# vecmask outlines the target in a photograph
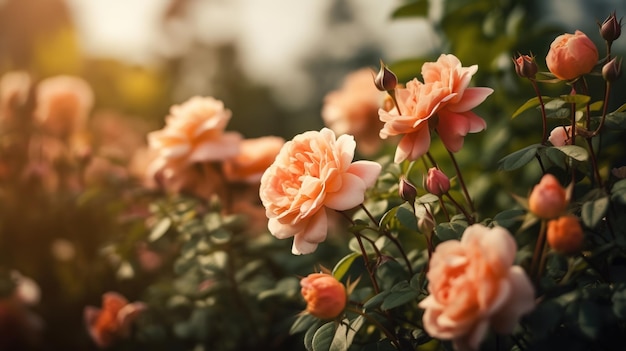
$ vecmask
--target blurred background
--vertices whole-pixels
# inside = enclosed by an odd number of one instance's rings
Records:
[[[470,1],[430,1],[424,16],[393,16],[395,9],[408,2],[399,0],[107,0],[0,0],[0,74],[12,71],[27,71],[35,82],[58,75],[76,75],[90,83],[95,97],[92,115],[93,127],[108,136],[100,141],[122,144],[121,157],[146,144],[145,133],[161,128],[170,107],[196,95],[216,97],[234,112],[228,128],[251,138],[275,134],[288,139],[306,130],[318,130],[324,125],[320,114],[325,94],[339,87],[347,73],[362,67],[378,68],[379,58],[397,68],[400,78],[418,75],[420,66],[416,64],[445,52],[455,53],[466,66],[479,63],[480,69],[476,84],[499,88],[488,116],[483,114],[489,123],[507,119],[516,106],[503,100],[523,101],[530,96],[527,85],[522,90],[515,79],[511,59],[516,53],[534,52],[541,67],[550,42],[559,34],[581,29],[596,43],[601,43],[596,25],[616,9],[618,18],[626,14],[626,6],[622,0],[478,1],[483,7],[455,15],[464,21],[441,23],[447,8],[461,8]],[[31,185],[4,188],[0,200],[0,264],[5,276],[17,271],[36,282],[40,296],[27,323],[42,331],[42,350],[95,350],[83,325],[82,312],[85,305],[99,305],[102,293],[109,290],[124,291],[130,299],[140,298],[142,289],[154,280],[154,274],[144,274],[133,280],[120,279],[120,268],[101,258],[106,243],[146,236],[142,229],[118,220],[121,206],[119,194],[102,185],[88,194],[66,198],[58,193],[43,199],[31,193]],[[4,304],[0,308],[0,339],[16,331],[14,320],[4,318]],[[486,133],[481,142],[499,145],[508,137]],[[129,136],[120,132],[115,122],[130,124],[136,133]],[[626,47],[624,39],[615,43],[614,52],[619,55]],[[483,42],[469,36],[474,28]]]

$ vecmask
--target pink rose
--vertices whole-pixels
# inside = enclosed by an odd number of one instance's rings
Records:
[[[569,126],[559,126],[553,129],[549,135],[548,140],[555,146],[559,146],[570,145],[572,144],[571,135],[571,125]]]
[[[484,87],[469,87],[471,79],[478,69],[477,65],[464,68],[456,56],[449,54],[440,56],[436,62],[427,62],[422,67],[422,74],[425,84],[440,83],[445,87],[446,96],[437,112],[438,120],[434,126],[446,148],[450,151],[457,152],[462,148],[465,136],[469,133],[475,133],[487,128],[484,120],[470,110],[481,104],[493,91],[493,89]]]
[[[327,94],[324,99],[324,104],[321,114],[325,125],[338,135],[347,134],[353,135],[357,143],[357,151],[365,155],[372,155],[381,147],[381,140],[378,134],[383,125],[378,118],[378,109],[382,104],[386,94],[378,90],[374,83],[373,72],[368,68],[362,68],[347,75],[341,88]]]
[[[352,162],[356,145],[353,137],[349,135],[341,135],[338,139],[332,130],[324,128],[320,131],[310,131],[295,136],[292,140],[285,143],[273,163],[262,176],[259,194],[265,208],[270,232],[279,239],[294,237],[292,252],[296,254],[306,254],[315,251],[319,243],[326,239],[328,225],[326,209],[341,211],[347,210],[357,206],[363,202],[366,188],[374,184],[381,170],[381,165],[371,161],[360,161]]]
[[[557,37],[551,44],[549,51],[546,57],[546,63],[551,73],[561,80],[570,80],[591,72],[598,60],[599,56],[597,48],[591,40],[582,32],[576,29],[575,34],[566,33]]]
[[[450,188],[450,181],[448,177],[440,170],[434,167],[433,167],[428,170],[427,179],[426,177],[425,187],[428,192],[435,195],[440,196],[448,192]]]
[[[227,179],[232,182],[244,182],[258,184],[262,175],[265,171],[273,162],[276,156],[285,142],[283,138],[272,136],[243,140],[240,145],[240,151],[238,155],[230,159],[224,161],[222,168]]]
[[[473,224],[466,229],[460,241],[451,240],[440,243],[432,255],[427,276],[429,283],[428,288],[430,295],[420,302],[419,306],[424,309],[423,322],[425,330],[433,337],[453,341],[458,350],[477,350],[490,325],[497,333],[511,333],[521,316],[534,308],[534,289],[529,279],[521,267],[513,265],[517,248],[512,235],[502,227],[489,228],[480,224]]]
[[[94,102],[94,94],[89,84],[81,78],[72,76],[65,76],[61,75],[45,79],[38,84],[36,92],[36,101],[37,105],[34,114],[37,120],[45,131],[57,137],[64,138],[68,137],[74,133],[85,129],[88,117]]]
[[[199,97],[195,96],[180,105],[174,105],[170,110],[170,114],[166,119],[166,125],[163,129],[149,133],[148,138],[149,146],[154,149],[159,150],[160,157],[166,159],[174,159],[188,163],[223,160],[235,156],[239,151],[239,143],[241,139],[241,135],[235,132],[225,132],[224,130],[231,117],[231,111],[224,108],[223,102],[210,97]]]

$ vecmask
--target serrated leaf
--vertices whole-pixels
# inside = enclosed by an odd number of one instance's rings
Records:
[[[330,322],[321,326],[315,333],[312,339],[312,351],[327,351],[329,350],[335,334],[335,322]]]
[[[359,253],[353,252],[344,257],[337,263],[333,269],[332,274],[337,280],[343,279],[346,274],[350,269],[356,258],[363,256]]]
[[[148,241],[153,242],[157,240],[163,236],[169,229],[172,223],[171,219],[168,217],[164,217],[153,227],[149,236]]]
[[[504,171],[509,171],[517,169],[522,167],[528,163],[535,158],[538,149],[544,147],[540,144],[533,144],[510,154],[506,156],[498,161],[498,169]]]
[[[585,202],[582,206],[581,217],[585,225],[590,228],[594,228],[606,214],[609,206],[609,200],[608,196],[591,201]]]
[[[538,97],[534,97],[528,100],[514,112],[511,118],[512,119],[513,119],[525,111],[529,109],[540,105],[539,99]],[[542,99],[544,103],[546,103],[552,100],[552,98],[547,96],[542,96]]]
[[[589,155],[586,149],[576,145],[565,145],[563,146],[558,146],[553,148],[555,148],[562,152],[566,155],[576,160],[581,162],[589,160],[588,159]]]
[[[392,13],[392,18],[420,17],[424,17],[428,15],[428,9],[429,5],[428,1],[422,0],[419,0],[409,3],[398,8]]]

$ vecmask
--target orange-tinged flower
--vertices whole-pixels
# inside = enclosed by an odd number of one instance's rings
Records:
[[[334,131],[337,135],[346,134],[353,135],[357,143],[357,150],[364,155],[371,155],[378,151],[381,145],[381,140],[378,134],[383,124],[378,118],[378,110],[382,104],[386,94],[378,90],[373,81],[373,72],[368,68],[362,68],[351,73],[346,77],[341,88],[331,92],[325,96],[321,115],[326,126]]]
[[[57,137],[64,138],[68,137],[74,133],[85,129],[88,117],[94,102],[94,94],[89,84],[81,78],[73,76],[60,75],[51,77],[43,80],[39,83],[36,89],[36,109],[34,113],[36,119],[41,125],[44,130]]]
[[[584,234],[578,217],[571,215],[566,215],[550,221],[548,222],[547,235],[547,240],[550,247],[557,252],[565,254],[574,254],[580,252],[584,238]]]
[[[560,216],[568,206],[569,200],[566,189],[562,187],[556,178],[550,174],[545,174],[537,185],[532,190],[528,200],[529,210],[538,217],[544,219],[551,219]]]
[[[91,306],[87,306],[84,311],[84,317],[89,332],[93,340],[99,347],[104,348],[108,347],[121,338],[125,338],[130,336],[131,328],[133,322],[137,317],[146,307],[143,303],[139,302],[129,303],[127,299],[118,293],[112,292],[108,292],[103,295],[101,309]]]
[[[576,30],[574,34],[566,33],[559,36],[551,43],[549,51],[546,57],[546,63],[549,71],[561,80],[571,80],[583,75],[591,72],[598,60],[599,56],[598,51],[595,45],[582,31]]]
[[[234,182],[259,183],[262,175],[265,171],[273,162],[276,156],[285,142],[284,138],[273,136],[251,139],[244,139],[240,145],[240,151],[238,155],[230,159],[225,160],[222,167],[224,174],[229,181]]]
[[[347,295],[345,286],[330,274],[322,273],[314,273],[305,277],[300,280],[301,289],[301,293],[307,303],[306,311],[317,318],[324,319],[331,319],[337,317],[345,308],[347,300]]]
[[[497,333],[510,333],[522,315],[531,311],[534,307],[534,290],[532,284],[521,267],[513,265],[517,247],[512,235],[502,227],[489,228],[480,224],[473,224],[466,229],[460,241],[450,240],[440,243],[432,255],[427,273],[429,296],[420,302],[419,306],[425,309],[423,320],[425,331],[433,337],[453,341],[457,349],[477,350],[490,325]]]
[[[558,126],[553,129],[549,135],[548,140],[555,146],[559,146],[570,145],[572,144],[571,131],[572,126]]]
[[[149,133],[148,138],[149,146],[154,149],[159,150],[160,157],[166,159],[174,159],[187,163],[211,161],[219,161],[236,156],[239,151],[240,134],[235,132],[225,132],[225,128],[231,117],[231,111],[225,108],[223,102],[210,97],[196,97],[191,98],[182,104],[172,106],[164,128],[160,130]]]
[[[315,251],[319,243],[326,239],[328,223],[326,208],[341,211],[356,207],[363,202],[366,188],[374,184],[381,170],[381,165],[371,161],[360,161],[352,162],[356,144],[353,137],[345,134],[337,138],[332,130],[324,128],[320,131],[310,131],[295,136],[292,140],[285,143],[273,163],[262,176],[259,194],[265,208],[270,232],[279,239],[294,237],[292,252],[296,254],[306,254]]]

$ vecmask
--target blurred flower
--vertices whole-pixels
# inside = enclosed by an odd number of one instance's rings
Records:
[[[523,78],[528,78],[532,79],[535,78],[538,68],[534,56],[524,55],[519,55],[514,61],[515,70],[518,75]]]
[[[285,143],[273,164],[263,174],[259,193],[269,219],[268,227],[271,233],[279,239],[294,237],[292,252],[296,254],[306,254],[315,251],[319,243],[325,240],[327,233],[327,219],[326,208],[341,211],[352,209],[363,202],[366,188],[374,185],[382,167],[377,163],[370,161],[352,161],[356,143],[351,135],[341,135],[338,139],[332,130],[324,127],[320,132],[312,131],[297,135],[290,141]]]
[[[522,315],[531,311],[534,307],[534,288],[521,266],[513,266],[517,247],[512,235],[502,227],[489,228],[480,224],[473,224],[465,230],[460,241],[450,240],[440,243],[432,255],[427,275],[429,295],[418,304],[425,309],[423,320],[425,330],[432,337],[453,341],[457,349],[468,350],[477,350],[490,326],[498,333],[510,333]]]
[[[428,192],[437,196],[441,196],[449,191],[450,187],[450,181],[448,177],[440,170],[435,167],[431,167],[428,171],[427,177],[425,183],[425,188]]]
[[[127,168],[122,165],[114,163],[109,159],[104,157],[96,156],[91,159],[84,171],[83,177],[86,186],[93,186],[97,185],[104,186],[108,184],[118,183],[129,178]]]
[[[159,269],[163,264],[164,260],[163,255],[156,251],[152,250],[146,242],[139,242],[136,247],[136,251],[135,251],[138,263],[143,270],[147,272],[153,272]]]
[[[581,251],[584,238],[583,231],[578,217],[573,215],[566,215],[550,221],[548,222],[547,233],[547,241],[549,245],[554,251],[565,254],[575,254]]]
[[[94,100],[93,92],[89,84],[80,77],[60,75],[51,77],[43,80],[37,85],[36,92],[36,109],[34,113],[36,119],[45,131],[57,137],[64,139],[76,132],[85,129],[88,116],[91,110]]]
[[[225,160],[222,166],[225,175],[228,180],[232,182],[236,182],[259,183],[263,173],[273,162],[285,142],[284,138],[270,136],[252,139],[245,139],[241,141],[239,154],[232,158]]]
[[[119,339],[130,337],[131,327],[133,322],[146,307],[143,303],[139,302],[129,303],[127,299],[121,295],[115,292],[106,292],[102,298],[102,309],[91,306],[85,307],[84,314],[85,321],[89,332],[94,342],[101,348],[106,348],[110,346]]]
[[[599,55],[595,44],[582,32],[576,29],[575,34],[566,33],[557,37],[551,44],[546,59],[546,63],[551,73],[561,80],[572,80],[584,74],[590,73],[598,61]]]
[[[240,134],[235,132],[225,132],[224,130],[231,117],[231,111],[224,108],[223,102],[210,97],[196,97],[191,98],[182,104],[172,106],[164,128],[160,130],[148,133],[149,146],[159,151],[160,158],[168,160],[177,160],[188,164],[196,162],[219,161],[236,156],[239,151]]]
[[[76,249],[74,244],[70,241],[66,239],[58,238],[52,242],[51,246],[51,250],[52,256],[56,259],[60,261],[66,262],[74,259],[76,255]]]
[[[559,146],[570,145],[572,144],[571,131],[571,125],[566,126],[558,126],[553,129],[549,135],[548,140],[555,146]]]
[[[357,151],[365,155],[372,155],[378,151],[382,142],[379,136],[379,132],[383,125],[378,116],[378,110],[381,106],[386,94],[377,89],[373,80],[373,72],[368,68],[362,68],[351,73],[346,77],[341,88],[327,94],[324,99],[324,103],[321,114],[325,125],[338,135],[347,134],[353,135],[357,143]]]
[[[614,10],[604,21],[602,24],[599,24],[600,28],[600,33],[603,39],[607,41],[610,46],[612,42],[620,37],[621,33],[621,19],[617,21],[616,13]]]
[[[533,189],[528,199],[529,210],[538,217],[544,219],[551,219],[560,216],[568,206],[569,200],[566,189],[563,188],[556,178],[551,174],[545,174],[537,185]]]
[[[300,280],[301,289],[301,293],[307,303],[306,311],[317,318],[324,319],[331,319],[337,317],[345,308],[347,300],[347,295],[345,286],[332,275],[324,273],[312,273]]]
[[[0,79],[0,120],[3,124],[15,122],[14,119],[17,118],[16,109],[24,105],[27,101],[32,82],[30,75],[24,71],[11,71],[4,74]],[[4,124],[1,129],[7,129]]]
[[[613,168],[611,171],[612,175],[620,179],[625,179],[626,177],[626,166],[621,166],[623,167]]]
[[[39,303],[41,296],[41,291],[38,284],[32,279],[28,277],[24,276],[18,271],[11,271],[11,277],[15,283],[14,295],[18,300],[27,305],[35,305]]]
[[[206,163],[187,164],[186,162],[180,160],[172,159],[156,158],[149,166],[147,171],[151,178],[153,178],[158,186],[168,192],[176,194],[185,193],[208,199],[219,190],[225,190],[221,173],[210,164]]]

